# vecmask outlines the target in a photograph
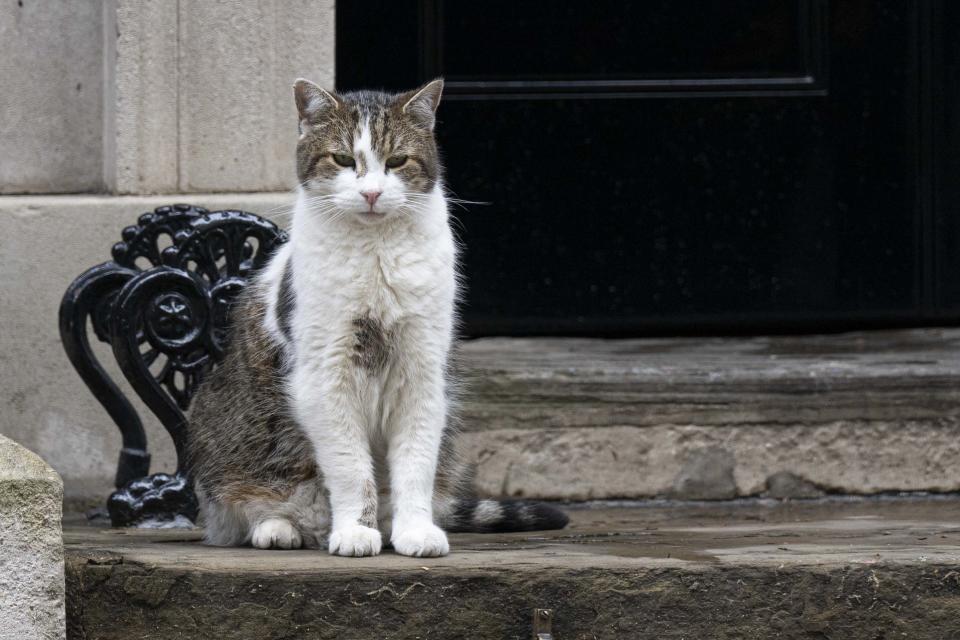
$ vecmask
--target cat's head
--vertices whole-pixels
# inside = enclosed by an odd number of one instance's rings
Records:
[[[297,147],[297,175],[313,209],[319,212],[352,216],[365,222],[375,222],[393,216],[416,212],[417,208],[424,205],[440,179],[441,169],[434,137],[435,112],[440,101],[443,85],[442,79],[437,79],[417,89],[400,94],[366,91],[338,94],[329,92],[306,80],[300,78],[294,85],[294,93],[300,120],[300,136]]]

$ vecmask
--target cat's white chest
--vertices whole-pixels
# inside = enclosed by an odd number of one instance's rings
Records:
[[[374,327],[392,340],[395,348],[400,348],[399,336],[417,336],[416,341],[426,341],[443,351],[451,340],[456,292],[455,245],[447,222],[446,207],[438,192],[437,205],[420,210],[416,220],[402,219],[376,226],[347,221],[326,222],[303,209],[296,211],[290,244],[275,258],[268,276],[275,301],[282,277],[281,262],[290,261],[294,296],[291,327],[293,343],[325,358],[351,357],[357,338],[357,326]],[[268,313],[268,325],[275,325],[272,333],[279,335],[280,320],[274,321],[275,313]],[[407,345],[415,351],[426,345]]]
[[[359,317],[372,317],[385,324],[393,324],[416,318],[439,319],[452,314],[456,283],[454,268],[455,258],[452,238],[442,234],[427,245],[418,244],[419,238],[394,237],[386,239],[360,238],[351,243],[342,237],[338,243],[330,241],[293,254],[297,298],[302,308],[304,321],[333,328]]]
[[[379,310],[386,321],[401,321],[405,318],[444,313],[444,307],[452,301],[450,289],[453,285],[452,260],[444,260],[444,251],[439,249],[431,255],[415,246],[388,247],[374,259],[374,267],[370,275],[371,308]]]

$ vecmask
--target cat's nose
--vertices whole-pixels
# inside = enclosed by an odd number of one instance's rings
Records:
[[[382,191],[362,191],[361,194],[364,198],[370,207],[374,206],[377,200],[382,193]]]

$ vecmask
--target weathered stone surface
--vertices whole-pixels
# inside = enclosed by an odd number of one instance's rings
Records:
[[[790,472],[780,471],[767,478],[767,488],[766,495],[771,498],[782,499],[805,499],[821,497],[825,494],[811,482]]]
[[[177,4],[144,0],[105,0],[105,75],[104,162],[104,179],[109,192],[123,194],[174,193],[178,190],[179,122],[179,32]]]
[[[478,485],[484,494],[564,499],[631,498],[658,496],[705,499],[763,494],[770,476],[785,471],[805,480],[816,491],[859,493],[906,490],[958,491],[960,482],[960,329],[926,329],[777,338],[605,340],[571,339],[482,339],[463,344],[460,360],[465,377],[463,446],[478,465]]]
[[[263,191],[287,189],[295,185],[293,154],[297,133],[297,118],[292,97],[292,83],[299,76],[309,76],[328,86],[333,86],[334,16],[332,0],[248,2],[207,0],[176,5],[139,0],[111,0],[105,13],[107,88],[105,140],[105,179],[111,191],[122,194],[221,191]]]
[[[103,111],[102,10],[99,2],[3,2],[0,6],[0,80],[0,193],[48,193],[99,190],[102,184],[102,131]]]
[[[205,548],[195,543],[198,534],[125,532],[72,529],[68,533],[68,584],[71,638],[125,639],[210,638],[228,630],[232,637],[284,638],[530,638],[532,608],[554,608],[553,635],[564,640],[617,638],[804,639],[843,638],[847,640],[906,637],[948,640],[960,636],[960,504],[956,499],[921,502],[877,500],[697,507],[582,509],[572,511],[572,524],[566,531],[525,534],[452,536],[450,557],[414,560],[388,552],[376,558],[346,559],[319,552]]]
[[[292,82],[303,75],[323,85],[333,87],[334,53],[334,0],[274,0],[267,2],[244,2],[219,0],[179,4],[178,104],[179,176],[178,190],[183,192],[208,191],[250,191],[288,189],[296,184],[294,156],[298,120],[292,94]]]
[[[0,349],[0,431],[41,455],[63,478],[69,500],[90,499],[101,505],[111,490],[120,444],[119,431],[70,365],[60,343],[57,321],[59,303],[66,288],[82,271],[110,258],[110,246],[119,239],[122,228],[135,222],[139,213],[176,202],[188,202],[214,209],[236,208],[273,215],[283,223],[291,196],[287,193],[257,194],[184,195],[145,197],[73,196],[0,196],[0,308],[3,314]],[[168,434],[139,402],[135,402],[145,423],[156,470],[173,470],[176,463]],[[109,349],[96,342],[95,350],[113,377],[127,388]]]
[[[573,500],[667,496],[696,499],[712,497],[697,491],[685,492],[685,488],[706,484],[712,476],[704,475],[694,482],[699,467],[689,464],[707,449],[722,449],[734,460],[733,479],[738,497],[763,494],[767,477],[786,470],[829,492],[861,494],[888,491],[955,491],[960,489],[960,427],[954,422],[921,422],[877,424],[844,421],[825,425],[740,426],[736,427],[694,426],[510,429],[463,433],[462,441],[465,452],[476,460],[478,486],[483,494]],[[726,489],[716,497],[731,496]]]
[[[734,477],[735,461],[732,452],[720,447],[711,447],[690,452],[674,480],[671,496],[678,499],[712,500],[731,499],[737,497],[737,489]]]
[[[103,0],[99,2],[6,2],[0,5],[0,40],[5,54],[0,58],[0,115],[0,193],[111,192],[125,194],[195,192],[266,191],[291,188],[296,183],[293,156],[298,121],[292,95],[292,81],[303,75],[332,88],[334,69],[334,0],[302,0],[154,2],[146,0]]]
[[[633,426],[639,427],[694,424],[705,426],[819,424],[850,420],[901,422],[923,420],[956,419],[960,414],[960,329],[931,329],[861,332],[834,335],[737,338],[654,338],[631,340],[552,338],[489,338],[465,342],[460,353],[468,391],[463,403],[468,429]]]
[[[60,478],[41,458],[0,434],[0,623],[0,640],[52,640],[65,637],[64,594],[64,562],[61,532],[61,511],[63,488]]]

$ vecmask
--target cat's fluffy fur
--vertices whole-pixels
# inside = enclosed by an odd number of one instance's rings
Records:
[[[300,187],[289,240],[236,303],[229,351],[223,364],[209,375],[195,397],[189,432],[190,472],[200,496],[208,543],[223,545],[251,544],[263,548],[327,547],[331,553],[359,556],[380,553],[383,534],[402,555],[434,556],[448,553],[447,531],[523,530],[564,527],[567,516],[545,505],[473,500],[470,475],[453,448],[448,364],[455,326],[456,248],[449,224],[433,127],[442,88],[440,79],[401,96],[372,92],[334,95],[302,79],[294,86],[302,133],[296,150]]]

